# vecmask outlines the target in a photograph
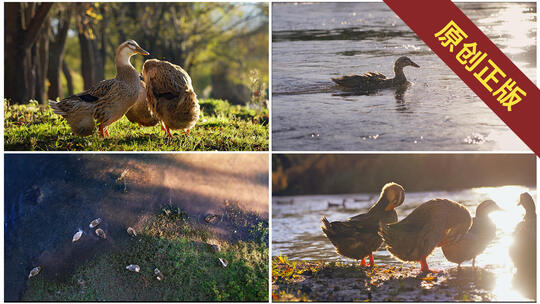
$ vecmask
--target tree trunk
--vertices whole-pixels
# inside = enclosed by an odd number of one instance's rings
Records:
[[[72,8],[68,7],[64,16],[58,13],[58,19],[57,32],[52,34],[53,38],[51,40],[49,52],[49,58],[47,75],[50,85],[48,91],[48,98],[54,100],[59,96],[60,100],[63,96],[62,88],[60,78],[60,70],[62,66],[63,59],[68,30],[70,25],[72,12]]]
[[[62,71],[66,79],[67,86],[68,92],[68,96],[70,96],[74,94],[73,81],[71,74],[71,72],[65,61],[66,60],[62,60]]]
[[[10,77],[5,77],[5,97],[16,103],[26,103],[33,98],[37,98],[42,99],[42,96],[36,96],[36,72],[33,66],[32,49],[35,45],[39,37],[42,33],[41,29],[47,20],[47,15],[54,3],[5,3],[4,7],[5,11],[5,42],[4,73]]]
[[[88,39],[84,33],[78,33],[81,56],[81,72],[83,79],[84,85],[84,89],[86,90],[92,87],[96,82],[96,57],[94,44],[95,40]]]
[[[47,33],[49,29],[47,27],[43,27],[43,32],[35,46],[36,51],[37,51],[33,59],[35,71],[35,98],[39,103],[43,104],[47,100],[46,91],[46,78],[48,67],[48,62],[49,42]]]

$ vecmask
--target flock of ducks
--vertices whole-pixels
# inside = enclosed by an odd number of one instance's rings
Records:
[[[107,235],[104,230],[100,228],[96,228],[98,226],[102,223],[102,218],[96,218],[90,222],[89,226],[90,230],[95,228],[95,232],[97,236],[103,239],[107,239]],[[161,271],[156,267],[154,267],[154,275],[158,281],[162,281],[166,278]],[[215,224],[218,216],[213,214],[209,214],[205,217],[205,221],[209,224]],[[75,243],[81,239],[84,233],[80,228],[72,237],[72,243]],[[42,269],[43,268],[39,266],[32,268],[27,278],[31,278],[39,274]],[[140,266],[136,264],[131,264],[124,267],[128,270],[134,272],[140,272]],[[132,237],[136,237],[137,233],[135,229],[129,226],[126,230],[128,234]],[[228,266],[228,261],[223,258],[218,258],[218,264],[224,268]],[[217,244],[209,244],[212,250],[216,253],[221,251],[221,247]]]
[[[172,137],[170,130],[185,130],[187,134],[199,118],[200,110],[197,98],[192,85],[191,79],[187,72],[180,67],[169,62],[151,59],[144,62],[141,77],[130,62],[130,58],[136,54],[149,55],[150,53],[143,49],[134,40],[128,40],[117,48],[115,61],[117,73],[115,78],[101,81],[91,88],[75,95],[65,98],[60,101],[50,101],[50,106],[55,113],[64,117],[75,135],[86,136],[93,134],[97,122],[101,137],[110,136],[106,128],[126,114],[127,119],[142,126],[153,126],[160,123],[163,130],[168,137]]]
[[[321,229],[336,248],[337,253],[343,256],[361,261],[361,266],[366,266],[365,258],[369,256],[371,266],[375,265],[372,252],[378,249],[384,241],[387,249],[395,258],[407,262],[420,262],[422,272],[436,272],[429,269],[426,259],[437,247],[441,247],[444,255],[448,261],[458,264],[458,269],[463,262],[472,259],[474,269],[476,256],[482,253],[495,238],[496,226],[488,216],[492,211],[502,210],[493,200],[487,200],[478,205],[474,219],[462,204],[446,199],[434,199],[420,205],[406,217],[398,222],[395,208],[403,204],[405,191],[402,186],[395,183],[388,183],[382,189],[379,199],[366,213],[352,217],[345,221],[329,222],[323,215]],[[536,218],[534,201],[528,193],[523,193],[518,204],[525,208],[526,214],[522,222],[517,225],[514,234],[514,242],[510,249],[510,254],[516,268],[536,266]]]

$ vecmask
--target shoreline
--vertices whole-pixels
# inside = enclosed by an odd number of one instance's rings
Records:
[[[401,266],[377,265],[371,268],[352,264],[318,261],[291,261],[281,256],[272,258],[272,298],[274,302],[295,301],[330,301],[334,302],[367,301],[379,302],[386,301],[444,302],[463,301],[499,301],[494,291],[497,276],[488,269],[465,267],[457,267],[441,270],[437,273],[421,273],[417,265],[405,264]]]

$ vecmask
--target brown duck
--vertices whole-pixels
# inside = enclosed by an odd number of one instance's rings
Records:
[[[134,105],[130,109],[125,115],[128,120],[133,123],[136,123],[140,125],[145,127],[154,126],[159,122],[157,118],[152,114],[148,108],[146,96],[147,96],[146,89],[146,84],[141,80],[140,82],[141,86],[139,92],[138,98]]]
[[[394,78],[388,78],[383,74],[376,72],[368,72],[361,75],[354,75],[344,76],[337,78],[331,78],[331,80],[339,86],[357,91],[370,91],[391,88],[395,88],[409,84],[403,71],[404,67],[411,66],[418,68],[420,67],[409,58],[404,56],[397,59],[394,65]]]
[[[200,109],[196,95],[192,86],[191,79],[187,72],[179,66],[166,61],[152,59],[146,61],[143,66],[142,75],[146,84],[147,98],[148,107],[151,113],[161,121],[162,128],[166,133],[167,136],[172,137],[169,129],[184,129],[189,135],[189,130],[195,125],[199,117]]]
[[[395,208],[401,205],[404,200],[404,191],[403,187],[395,183],[388,183],[383,187],[378,201],[371,207],[367,213],[361,214],[350,218],[346,221],[338,221],[330,222],[323,216],[321,220],[322,224],[321,227],[323,231],[335,247],[338,254],[352,259],[361,260],[361,265],[366,267],[365,257],[369,255],[370,261],[369,267],[374,265],[374,260],[372,252],[378,249],[382,243],[382,239],[378,234],[379,222],[384,223],[392,223],[397,221],[397,214]]]
[[[391,224],[382,224],[379,233],[386,243],[387,249],[393,256],[403,261],[417,261],[421,263],[421,272],[430,272],[426,259],[433,251],[438,246],[443,246],[459,240],[469,229],[472,223],[471,216],[465,207],[459,203],[444,199],[435,199],[424,203],[417,208],[401,221]]]
[[[134,54],[149,55],[149,53],[143,49],[133,40],[128,40],[120,45],[116,52],[116,64],[117,74],[115,78],[101,81],[91,88],[78,94],[66,98],[58,102],[50,101],[50,105],[54,113],[61,115],[66,118],[74,134],[84,136],[91,135],[94,131],[95,124],[94,119],[97,121],[101,136],[109,135],[107,129],[108,126],[123,116],[135,103],[139,95],[140,87],[140,82],[138,74],[135,68],[130,64],[130,59]]]
[[[475,268],[475,258],[484,251],[487,247],[496,237],[496,227],[488,215],[494,211],[502,210],[493,200],[487,200],[478,205],[476,209],[476,213],[473,219],[473,223],[470,229],[459,241],[443,246],[442,249],[444,255],[448,261],[458,264],[458,269],[463,261],[472,260],[472,267]]]

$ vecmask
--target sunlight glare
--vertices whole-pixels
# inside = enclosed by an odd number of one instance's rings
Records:
[[[491,270],[495,273],[496,281],[493,289],[493,293],[497,301],[528,301],[528,299],[515,290],[512,286],[512,282],[514,267],[511,259],[509,255],[509,248],[513,241],[513,232],[516,226],[523,218],[525,211],[521,206],[517,206],[520,194],[524,192],[529,192],[534,197],[535,193],[526,187],[518,186],[504,186],[502,187],[488,187],[472,189],[478,193],[483,194],[489,197],[501,207],[503,211],[490,213],[490,217],[497,226],[497,237],[499,241],[495,242],[484,253],[477,257],[477,263],[484,264],[501,265]]]

